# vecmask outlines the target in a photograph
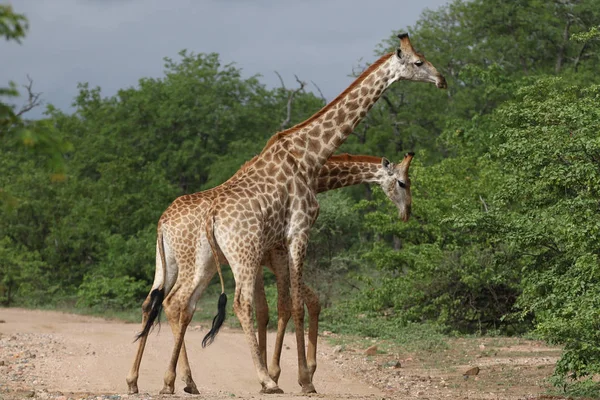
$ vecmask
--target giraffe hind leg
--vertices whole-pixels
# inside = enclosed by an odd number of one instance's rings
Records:
[[[154,289],[148,295],[142,306],[142,330],[136,337],[135,341],[139,341],[137,350],[132,367],[127,377],[128,391],[129,394],[134,394],[139,392],[138,385],[137,386],[141,361],[149,332],[156,322],[162,308],[162,303],[164,296],[164,289]]]
[[[260,267],[257,273],[255,284],[255,296],[256,316],[258,335],[258,342],[260,354],[263,364],[267,366],[267,330],[269,319],[269,310],[264,287],[264,280],[262,271],[262,267]]]
[[[191,369],[188,358],[184,339],[181,349],[180,353],[181,363],[182,380],[184,381],[186,385],[183,390],[187,393],[192,394],[199,394],[199,391],[192,377],[191,373]]]
[[[254,273],[258,270],[257,266],[253,268],[247,265],[243,266],[232,263],[231,265],[236,281],[236,288],[233,305],[234,311],[240,322],[250,349],[253,362],[260,382],[262,387],[261,393],[284,393],[271,378],[261,356],[256,335],[254,331],[253,316],[253,307],[255,283],[255,275],[250,277],[250,279],[240,279],[239,271],[246,269]],[[259,264],[260,259],[255,261],[255,265]],[[233,259],[228,257],[230,261]]]
[[[180,287],[174,289],[166,299],[164,307],[166,315],[172,330],[174,338],[174,348],[164,378],[164,385],[159,394],[173,394],[175,389],[176,367],[178,362],[179,356],[183,349],[183,342],[185,333],[188,325],[192,318],[192,314],[187,306],[189,302],[189,295],[180,292]]]

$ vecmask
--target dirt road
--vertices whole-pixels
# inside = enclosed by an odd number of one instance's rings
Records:
[[[136,347],[132,340],[139,328],[138,324],[131,324],[57,312],[0,308],[0,399],[32,397],[39,398],[75,398],[99,396],[112,399],[126,397],[127,389],[125,378],[130,367]],[[260,388],[244,337],[240,331],[224,329],[209,348],[202,349],[201,341],[206,329],[193,325],[186,335],[186,340],[193,376],[201,393],[201,398],[222,399],[235,397],[244,399],[266,397],[281,399],[302,398],[296,379],[297,373],[294,335],[287,335],[282,358],[282,374],[279,382],[286,395],[262,396],[258,394]],[[333,350],[320,340],[319,363],[314,384],[323,399],[381,398],[382,393],[376,388],[361,381],[360,377],[344,372],[330,356]],[[172,337],[168,324],[163,324],[161,331],[155,330],[149,338],[140,373],[139,386],[141,394],[133,397],[146,398],[159,398],[158,393],[162,386],[163,377],[172,347]],[[183,391],[183,383],[178,379],[176,383],[176,396],[189,397]],[[272,333],[268,343],[275,343]]]

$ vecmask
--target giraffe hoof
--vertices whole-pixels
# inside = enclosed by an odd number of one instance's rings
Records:
[[[269,371],[269,375],[273,381],[277,384],[280,376],[280,371],[281,373],[280,369],[278,372],[273,372]]]
[[[277,386],[276,386],[272,388],[269,388],[263,387],[260,392],[260,393],[265,394],[282,394],[285,392]]]
[[[139,393],[139,389],[138,389],[137,385],[135,386],[130,386],[128,392],[128,394],[135,394]]]
[[[313,384],[311,383],[310,383],[302,386],[302,393],[317,393],[315,388]]]
[[[128,387],[128,394],[136,394],[139,392],[137,384],[137,378],[133,378],[131,379],[128,377],[126,381],[127,381]]]
[[[158,393],[163,394],[173,394],[174,392],[174,388],[165,387]]]
[[[201,394],[195,385],[190,385],[188,387],[187,385],[184,389],[183,388],[184,392],[191,394]]]

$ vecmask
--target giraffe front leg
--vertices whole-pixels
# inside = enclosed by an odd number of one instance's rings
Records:
[[[269,366],[269,374],[274,381],[278,382],[281,372],[280,362],[284,338],[287,325],[291,316],[291,301],[289,289],[290,285],[289,280],[288,254],[286,248],[278,248],[271,251],[270,258],[270,262],[268,266],[274,273],[276,277],[278,298],[277,311],[278,309],[278,320],[277,333],[274,350],[271,362]]]
[[[304,327],[304,303],[301,290],[302,284],[302,277],[303,263],[306,251],[308,240],[308,234],[302,234],[294,237],[290,242],[289,248],[290,266],[290,288],[292,303],[292,314],[296,328],[296,335],[298,359],[298,381],[302,388],[302,393],[316,393],[308,367],[305,350]]]
[[[257,373],[259,381],[262,387],[261,393],[271,394],[272,393],[283,393],[276,383],[269,377],[266,365],[262,361],[253,325],[253,303],[254,277],[251,279],[244,280],[236,279],[236,289],[234,301],[234,311],[242,326],[248,344],[250,348],[251,354]],[[233,265],[232,267],[233,272],[237,271]]]

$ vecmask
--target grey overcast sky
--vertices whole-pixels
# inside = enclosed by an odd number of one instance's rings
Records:
[[[218,52],[223,63],[234,62],[243,71],[244,77],[261,74],[261,81],[271,88],[280,84],[274,71],[279,71],[289,88],[295,86],[294,73],[307,82],[313,81],[320,87],[327,100],[331,100],[351,82],[349,75],[360,62],[373,61],[376,46],[393,32],[413,25],[426,8],[435,10],[448,0],[361,0],[54,0],[11,0],[14,10],[27,16],[30,23],[29,33],[21,45],[0,40],[0,85],[4,86],[10,79],[19,84],[26,83],[27,73],[34,79],[34,91],[42,92],[44,101],[67,111],[77,93],[77,82],[88,82],[92,87],[101,86],[103,96],[113,96],[119,88],[135,86],[141,77],[161,77],[163,72],[163,57],[177,58],[177,53],[183,49],[197,53]],[[36,118],[41,113],[40,109],[27,115]],[[418,38],[413,38],[414,45],[418,48]]]

